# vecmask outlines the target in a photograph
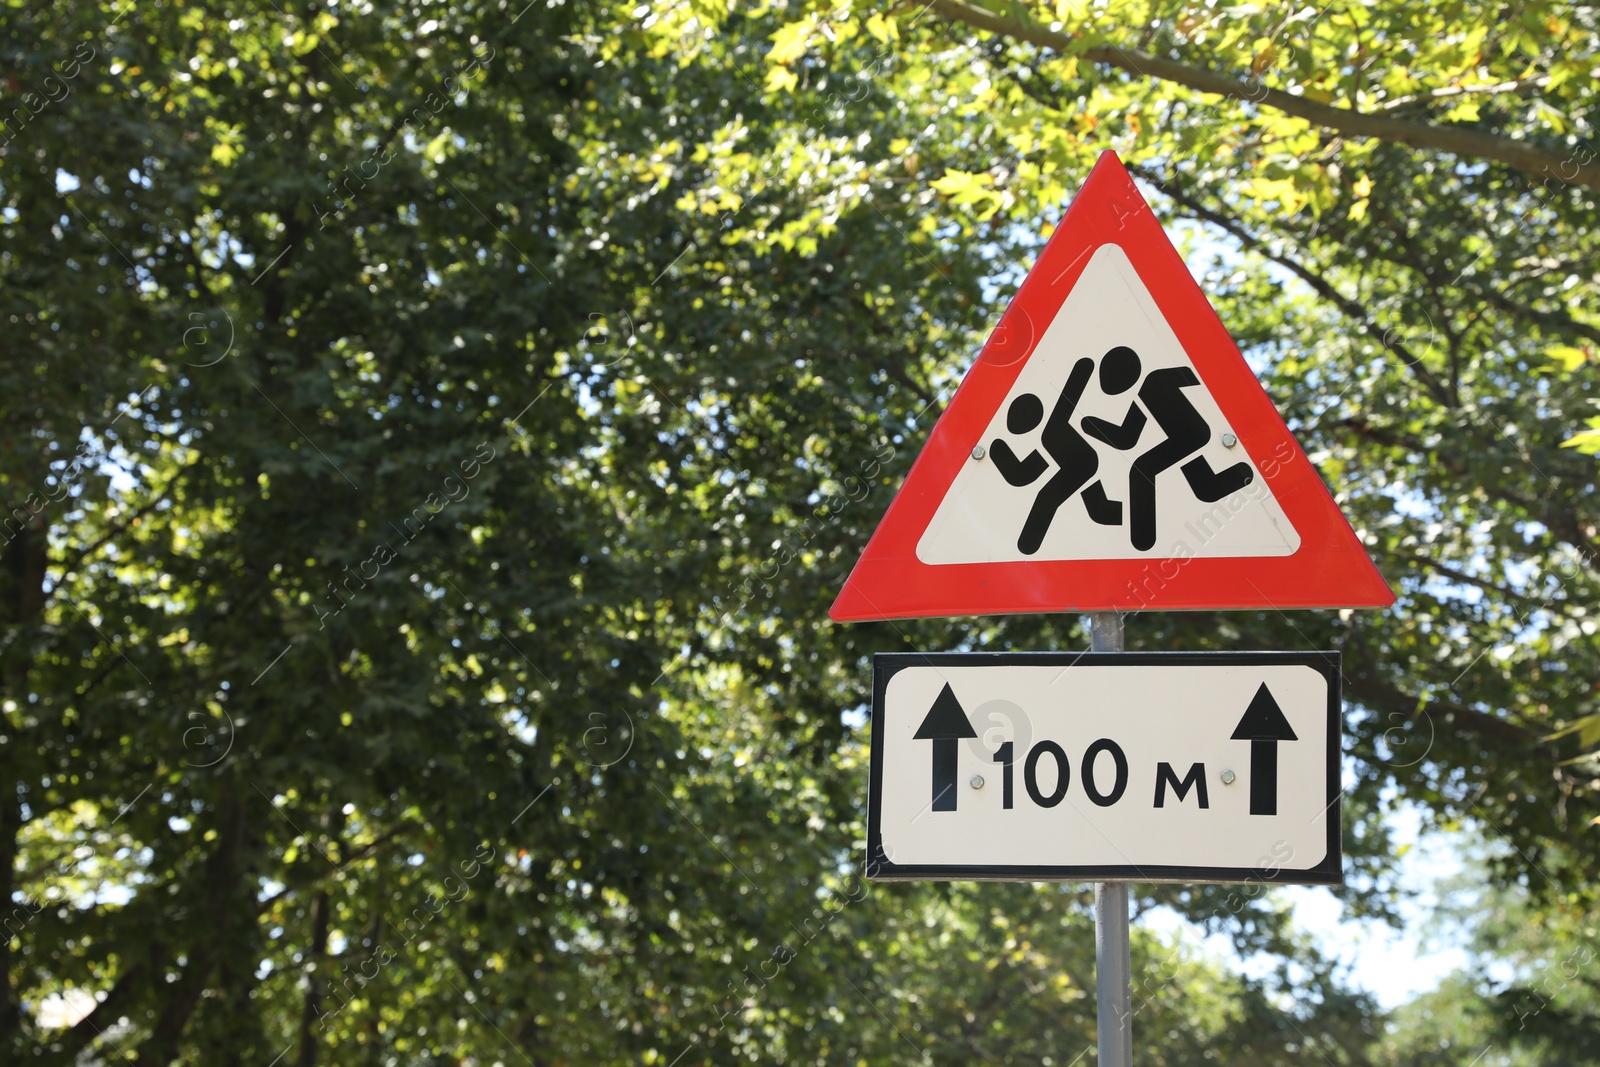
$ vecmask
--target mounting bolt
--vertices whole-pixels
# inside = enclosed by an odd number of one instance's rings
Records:
[[[1223,446],[1230,449],[1236,447],[1238,443],[1237,437],[1231,433],[1225,433],[1221,435],[1221,442]]]
[[[976,789],[981,789],[985,783],[984,778],[980,775],[973,775],[970,781],[971,788]]]
[[[971,454],[974,460],[984,460],[986,453],[984,447],[980,444],[973,447]]]
[[[1220,778],[1224,785],[1231,785],[1236,779],[1236,775],[1234,771],[1230,769],[1224,769],[1221,773]]]

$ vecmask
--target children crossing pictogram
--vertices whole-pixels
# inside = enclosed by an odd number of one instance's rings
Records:
[[[1003,477],[1011,486],[1030,487],[1048,470],[1050,459],[1057,463],[1057,471],[1038,491],[1018,539],[1018,550],[1027,555],[1037,553],[1057,511],[1081,489],[1087,516],[1100,525],[1119,526],[1123,521],[1123,502],[1109,498],[1102,481],[1089,482],[1099,468],[1101,458],[1084,434],[1118,451],[1130,451],[1140,444],[1150,418],[1166,436],[1140,455],[1130,470],[1127,489],[1131,545],[1145,551],[1156,544],[1156,478],[1181,462],[1180,471],[1197,500],[1214,504],[1251,484],[1255,473],[1249,464],[1241,461],[1216,472],[1204,456],[1182,462],[1205,446],[1210,426],[1181,390],[1202,384],[1187,366],[1157,370],[1146,377],[1135,401],[1118,423],[1092,415],[1082,419],[1081,432],[1072,425],[1073,415],[1094,372],[1094,362],[1086,358],[1078,360],[1040,436],[1045,455],[1036,450],[1021,460],[1004,437],[995,439],[990,450]],[[1100,359],[1099,376],[1100,388],[1107,397],[1124,393],[1139,381],[1142,371],[1139,355],[1127,346],[1115,346]],[[1038,426],[1043,416],[1042,400],[1032,393],[1023,393],[1009,404],[1006,428],[1012,434],[1023,434]]]
[[[1120,246],[1104,245],[1094,252],[1053,323],[1045,330],[979,440],[987,455],[959,468],[916,547],[917,558],[931,565],[1038,560],[1133,559],[1152,552],[1164,557],[1285,556],[1299,548],[1299,536],[1268,483],[1240,451],[1237,434]]]

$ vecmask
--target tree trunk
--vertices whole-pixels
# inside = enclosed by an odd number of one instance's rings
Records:
[[[203,918],[195,925],[196,935],[190,945],[183,973],[162,1005],[150,1035],[138,1050],[136,1067],[166,1067],[179,1055],[181,1039],[221,958],[248,945],[250,930],[257,921],[254,897],[245,874],[247,856],[260,845],[259,834],[236,781],[230,776],[222,781],[218,803],[218,845],[206,863],[203,887],[197,899],[204,904]]]
[[[0,553],[0,605],[11,648],[28,648],[31,642],[17,639],[17,632],[37,625],[45,600],[44,584],[48,563],[47,526],[39,515],[31,516],[6,542]],[[18,836],[24,825],[22,795],[26,784],[21,754],[30,750],[23,737],[11,736],[0,759],[0,901],[9,911],[13,897]],[[20,1008],[15,999],[12,969],[11,934],[0,934],[0,1051],[11,1051],[21,1032]],[[0,667],[3,674],[0,697],[26,707],[31,656],[13,653]],[[17,733],[11,720],[0,720],[0,729],[9,735]]]
[[[323,971],[325,967],[330,905],[328,894],[324,889],[315,896],[312,907],[308,986],[302,1018],[299,1046],[299,1067],[315,1067],[319,1044],[313,1027],[322,1014],[322,998],[324,983]]]

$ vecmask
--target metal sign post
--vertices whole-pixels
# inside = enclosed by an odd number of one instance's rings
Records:
[[[1129,887],[1124,881],[1095,883],[1098,1064],[1102,1067],[1131,1067],[1132,1057],[1130,933],[1129,914]],[[1124,650],[1123,617],[1118,611],[1094,612],[1091,617],[1091,650],[1095,652],[1120,652]]]

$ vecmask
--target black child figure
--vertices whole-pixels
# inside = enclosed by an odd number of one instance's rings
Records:
[[[1040,435],[1044,452],[1059,466],[1055,474],[1040,488],[1018,540],[1019,551],[1030,556],[1037,552],[1059,508],[1095,476],[1100,460],[1094,447],[1072,426],[1072,416],[1095,368],[1091,359],[1077,361]],[[1035,483],[1049,467],[1049,461],[1036,450],[1021,459],[1003,439],[995,439],[990,450],[997,468],[1009,484],[1020,487]],[[1007,431],[1020,435],[1037,427],[1044,416],[1043,402],[1034,394],[1021,394],[1012,401],[1007,413]],[[1121,504],[1108,500],[1101,484],[1095,481],[1082,495],[1092,520],[1113,526],[1121,522]]]
[[[1129,492],[1130,542],[1140,552],[1153,548],[1156,540],[1156,476],[1203,448],[1211,433],[1206,421],[1182,393],[1183,389],[1201,384],[1198,378],[1188,366],[1152,370],[1138,390],[1138,398],[1167,437],[1137,458],[1131,467]],[[1204,457],[1197,457],[1180,467],[1195,497],[1207,503],[1218,501],[1251,484],[1254,469],[1243,461],[1217,472]],[[1122,451],[1136,446],[1147,419],[1137,405],[1130,405],[1130,411],[1121,425],[1092,417],[1084,419],[1084,432]],[[1121,345],[1107,352],[1101,363],[1101,384],[1108,396],[1128,390],[1139,377],[1141,366],[1136,352]]]

